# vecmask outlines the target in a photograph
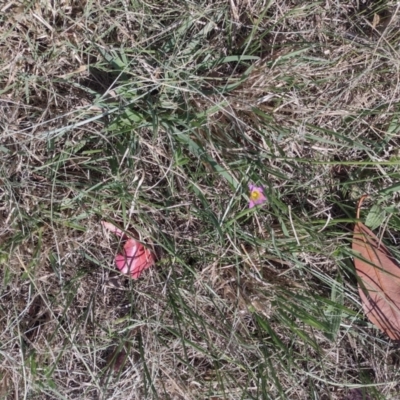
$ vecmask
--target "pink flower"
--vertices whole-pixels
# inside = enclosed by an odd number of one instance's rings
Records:
[[[152,266],[155,262],[153,254],[138,241],[132,238],[128,238],[125,233],[110,223],[103,221],[101,222],[103,227],[124,239],[126,239],[123,250],[123,254],[118,254],[115,258],[115,262],[118,269],[123,273],[130,274],[133,279],[138,279],[142,272]]]
[[[267,200],[263,192],[263,188],[262,187],[258,187],[252,184],[249,184],[250,196],[249,208],[253,208],[254,206],[263,204]]]

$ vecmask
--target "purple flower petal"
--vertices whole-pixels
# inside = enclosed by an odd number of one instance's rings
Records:
[[[267,200],[263,192],[263,187],[258,187],[252,184],[249,184],[250,195],[249,208],[253,208],[254,206],[263,204]]]

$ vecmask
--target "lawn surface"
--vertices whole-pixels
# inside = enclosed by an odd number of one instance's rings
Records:
[[[131,0],[59,1],[32,0],[0,2],[0,381],[0,399],[200,399],[343,400],[400,399],[399,347],[368,322],[361,308],[350,245],[357,201],[363,193],[369,194],[360,216],[396,254],[400,237],[399,201],[400,179],[400,7],[395,1],[199,0]],[[102,228],[101,221],[110,222],[130,233],[155,253],[158,262],[135,280],[117,272],[113,257],[122,250],[120,239]],[[249,208],[249,183],[263,187],[267,202],[259,207]]]

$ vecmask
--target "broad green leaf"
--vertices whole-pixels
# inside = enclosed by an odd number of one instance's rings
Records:
[[[385,218],[386,214],[385,210],[382,209],[380,205],[376,204],[371,209],[366,219],[365,225],[369,227],[372,231],[373,230],[379,227],[383,222]]]
[[[400,191],[400,182],[398,182],[386,188],[381,190],[379,193],[383,195],[391,194],[396,192]]]

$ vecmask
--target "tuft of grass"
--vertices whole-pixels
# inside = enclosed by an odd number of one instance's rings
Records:
[[[345,399],[354,388],[376,400],[399,397],[398,348],[365,320],[358,295],[349,245],[356,201],[364,193],[371,194],[362,217],[378,230],[395,253],[400,225],[398,215],[400,87],[398,81],[400,16],[395,2],[339,2],[209,1],[139,1],[65,2],[60,6],[37,0],[26,4],[11,2],[0,7],[0,262],[0,398],[187,399]],[[134,233],[157,254],[158,262],[136,282],[118,273],[112,262],[120,244],[101,230],[100,220],[109,220]],[[262,185],[269,201],[262,207],[248,209],[248,183]]]

